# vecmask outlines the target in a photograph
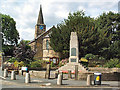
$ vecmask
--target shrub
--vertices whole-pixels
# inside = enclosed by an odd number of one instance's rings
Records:
[[[105,60],[105,58],[103,57],[99,57],[99,60]]]
[[[58,65],[60,68],[62,66],[62,62],[60,61]]]
[[[35,54],[35,50],[34,52],[28,44],[29,41],[21,40],[19,44],[17,44],[19,45],[15,47],[14,54],[15,57],[18,58],[18,61],[24,61],[26,64],[26,66],[29,66],[29,63],[34,60],[33,58]]]
[[[120,68],[120,63],[115,66],[118,68]]]
[[[19,62],[17,60],[14,62],[14,66],[17,67],[19,66]]]
[[[53,62],[51,62],[50,66],[53,67],[55,66]]]
[[[42,60],[39,60],[31,62],[31,66],[29,67],[46,67],[46,61]]]
[[[112,58],[114,59],[110,59],[104,66],[109,68],[118,67],[119,67],[120,63],[119,59],[117,58]]]
[[[9,59],[8,62],[14,63],[17,59],[18,58],[13,57]]]
[[[80,63],[85,66],[88,67],[88,60],[83,57],[80,59]]]
[[[41,63],[39,61],[35,61],[31,63],[31,67],[42,67]]]
[[[93,62],[88,64],[88,67],[96,67],[96,62],[94,60]]]
[[[96,55],[90,54],[86,54],[85,57],[85,59],[93,59],[95,56]]]
[[[19,61],[19,66],[22,67],[22,66],[26,66],[26,65],[22,60],[20,63]]]

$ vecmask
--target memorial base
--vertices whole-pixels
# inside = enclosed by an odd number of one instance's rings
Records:
[[[58,69],[60,71],[66,71],[70,70],[71,72],[75,72],[75,65],[78,65],[78,71],[81,72],[88,72],[88,70],[85,70],[87,69],[80,64],[80,63],[73,62],[71,63],[67,63],[67,64],[63,66]]]

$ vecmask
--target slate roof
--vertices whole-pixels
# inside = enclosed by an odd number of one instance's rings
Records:
[[[35,42],[36,40],[45,36],[51,32],[52,30],[52,29],[54,26],[53,27],[41,34],[39,35],[30,42],[28,44]]]

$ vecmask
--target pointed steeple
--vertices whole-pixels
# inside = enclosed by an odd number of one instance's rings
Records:
[[[44,21],[42,11],[42,6],[40,4],[40,9],[38,18],[37,22],[38,26],[40,24],[44,24]]]

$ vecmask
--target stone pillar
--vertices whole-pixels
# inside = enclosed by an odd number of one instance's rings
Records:
[[[63,81],[63,72],[60,72],[60,74]]]
[[[22,70],[19,70],[19,75],[22,75]]]
[[[16,76],[15,71],[12,71],[11,76],[11,80],[16,80]]]
[[[75,65],[75,80],[78,80],[78,65]]]
[[[50,78],[50,64],[47,64],[46,73],[45,74],[45,78],[48,79]]]
[[[87,85],[92,85],[92,79],[91,75],[88,75],[87,78]]]
[[[26,73],[25,79],[25,83],[30,83],[30,74],[28,73]]]
[[[7,69],[4,69],[4,78],[8,77],[8,73]]]
[[[68,70],[68,79],[71,79],[71,70]]]
[[[57,85],[62,85],[62,75],[60,74],[59,73],[57,81]]]
[[[70,53],[69,59],[69,63],[79,63],[79,53],[78,44],[78,40],[77,33],[75,32],[71,32],[70,41],[70,51],[69,55]]]

